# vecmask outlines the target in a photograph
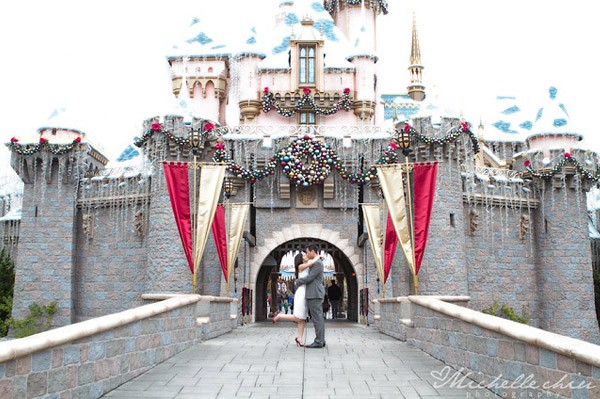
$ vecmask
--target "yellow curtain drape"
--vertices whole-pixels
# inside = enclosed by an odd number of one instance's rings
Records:
[[[211,229],[225,174],[226,165],[206,163],[202,163],[201,169],[197,208],[196,223],[196,230],[194,246],[194,256],[193,260],[194,266],[194,283],[200,261],[202,258]]]
[[[411,237],[406,209],[406,200],[405,200],[401,166],[397,164],[392,165],[376,165],[378,177],[395,229],[410,270],[413,276],[416,276]]]
[[[226,218],[228,226],[227,233],[227,272],[228,276],[227,281],[227,293],[229,295],[231,278],[235,263],[239,250],[249,210],[249,204],[231,203],[226,205]]]
[[[368,235],[380,281],[382,285],[382,294],[385,298],[384,270],[383,263],[383,233],[381,228],[380,209],[380,204],[362,204],[362,210],[365,221],[367,227]]]

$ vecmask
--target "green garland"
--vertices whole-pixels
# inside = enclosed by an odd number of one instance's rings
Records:
[[[155,122],[151,126],[141,137],[134,137],[134,144],[138,147],[142,147],[144,143],[148,141],[155,133],[161,133],[165,135],[169,140],[175,142],[179,147],[189,144],[189,137],[182,137],[176,136],[172,133],[166,130],[161,123]],[[203,130],[200,134],[203,139],[205,139],[209,132],[213,130],[215,126],[210,122],[206,122],[203,127]]]
[[[47,151],[55,155],[62,155],[71,151],[82,142],[80,137],[75,138],[72,143],[66,144],[50,144],[48,140],[41,137],[39,143],[19,144],[17,139],[13,137],[7,147],[12,151],[20,155],[30,156],[42,151]]]
[[[600,172],[594,174],[588,170],[584,168],[578,160],[572,157],[570,153],[566,152],[560,160],[554,165],[550,171],[546,172],[538,172],[534,171],[529,160],[525,160],[524,163],[526,169],[530,174],[532,176],[537,178],[550,179],[552,178],[564,168],[567,163],[574,165],[577,172],[591,182],[597,183],[600,179]]]
[[[377,177],[377,171],[374,165],[362,172],[351,173],[340,160],[336,152],[332,150],[330,146],[307,135],[292,141],[289,146],[280,150],[272,157],[264,168],[256,170],[250,170],[236,163],[228,157],[223,143],[218,143],[213,159],[216,163],[227,163],[227,170],[236,177],[253,182],[275,173],[275,169],[279,164],[292,184],[308,187],[314,185],[322,184],[333,170],[337,170],[341,177],[353,184],[363,184]],[[376,164],[393,164],[398,162],[394,142],[390,144],[379,159]]]
[[[428,144],[446,144],[455,141],[461,133],[468,134],[471,140],[473,146],[473,150],[474,154],[478,153],[480,149],[479,144],[477,137],[470,129],[470,124],[467,122],[461,122],[461,127],[453,128],[446,136],[439,138],[434,138],[426,136],[419,132],[410,125],[406,124],[404,128],[404,132],[408,132],[416,141],[422,142]]]
[[[274,108],[277,113],[285,117],[290,118],[302,109],[308,109],[315,112],[318,115],[333,115],[342,109],[350,112],[352,101],[349,88],[344,89],[344,91],[339,101],[334,103],[331,108],[323,108],[318,106],[310,95],[311,90],[308,88],[304,88],[302,97],[294,107],[287,109],[279,105],[279,101],[276,100],[272,92],[270,92],[268,87],[265,87],[263,92],[264,94],[261,100],[262,108],[263,112],[268,113]]]

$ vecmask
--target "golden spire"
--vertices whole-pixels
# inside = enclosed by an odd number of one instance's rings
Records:
[[[424,67],[421,63],[420,47],[419,44],[415,13],[413,12],[412,42],[410,58],[409,72],[410,74],[410,85],[407,87],[409,96],[415,101],[422,101],[425,97],[425,87],[422,82],[422,72]]]
[[[416,16],[413,10],[413,17],[412,38],[412,42],[410,58],[410,65],[420,65],[421,63],[420,47],[419,45],[418,32],[416,22]]]

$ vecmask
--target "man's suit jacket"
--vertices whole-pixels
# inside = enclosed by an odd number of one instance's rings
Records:
[[[306,299],[323,299],[325,294],[325,290],[322,279],[323,277],[323,271],[324,267],[322,262],[323,261],[319,260],[307,270],[309,270],[308,276],[300,278],[296,280],[296,285],[306,285],[306,291],[305,295]]]

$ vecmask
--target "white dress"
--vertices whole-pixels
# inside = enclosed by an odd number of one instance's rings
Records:
[[[293,315],[298,318],[304,320],[308,317],[308,310],[305,295],[306,285],[304,284],[297,287],[294,296],[294,304]],[[305,277],[308,275],[309,269],[307,268],[299,273],[299,278]]]

